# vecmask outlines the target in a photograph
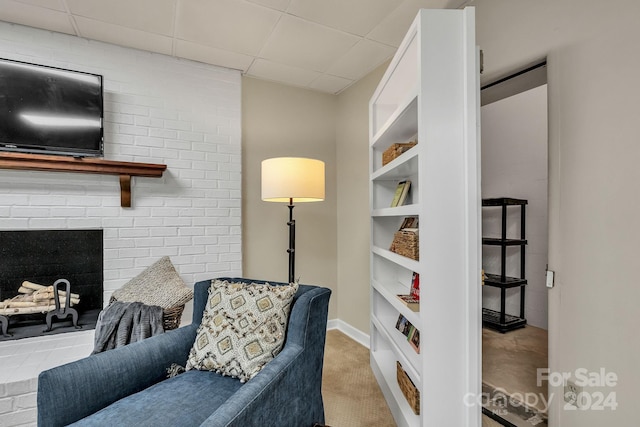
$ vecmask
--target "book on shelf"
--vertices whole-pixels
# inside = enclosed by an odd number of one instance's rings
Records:
[[[410,295],[404,294],[398,294],[397,297],[402,303],[410,309],[415,312],[419,312],[420,310],[419,300],[414,298]]]
[[[395,190],[393,200],[392,198],[391,207],[403,206],[402,205],[406,199],[407,194],[410,186],[410,181],[404,180],[398,183]]]
[[[401,314],[400,314],[397,321],[396,325],[396,329],[397,329],[404,335],[408,337],[412,324]]]
[[[412,276],[410,292],[410,296],[418,301],[419,301],[419,297],[420,293],[419,290],[420,288],[419,273],[413,272]]]
[[[420,338],[420,333],[418,329],[414,325],[410,323],[406,317],[400,314],[396,323],[396,329],[402,333],[406,338],[412,348],[419,354]]]
[[[419,354],[420,352],[420,331],[412,325],[408,336],[408,340],[412,348]]]
[[[407,199],[411,186],[411,181],[409,180],[405,180],[404,183],[401,195],[400,196],[399,200],[396,206],[402,206],[406,203]]]
[[[412,216],[408,217],[405,217],[399,229],[400,230],[417,231],[419,223],[418,218],[417,216]]]

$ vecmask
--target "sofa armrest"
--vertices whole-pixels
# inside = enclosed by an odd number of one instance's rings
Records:
[[[240,427],[266,425],[305,427],[324,422],[324,410],[321,393],[322,375],[328,304],[331,291],[325,288],[314,288],[301,294],[292,309],[287,338],[283,350],[256,375],[238,390],[233,397],[218,408],[202,425],[209,427]]]
[[[173,363],[184,365],[195,338],[197,325],[190,325],[122,347],[96,354],[80,360],[45,371],[39,375],[37,396],[38,418],[38,426],[42,427],[67,425],[83,418],[101,409],[122,398],[151,386],[167,377],[167,368]]]

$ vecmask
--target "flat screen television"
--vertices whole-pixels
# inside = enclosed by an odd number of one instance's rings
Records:
[[[47,154],[55,154],[77,156],[103,156],[103,87],[102,76],[93,74],[21,62],[0,58],[0,150]]]

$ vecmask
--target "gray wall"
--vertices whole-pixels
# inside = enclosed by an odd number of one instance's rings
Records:
[[[617,409],[573,411],[563,409],[562,387],[552,388],[551,425],[566,427],[593,427],[607,425],[636,425],[637,388],[640,378],[637,362],[640,346],[637,334],[640,312],[637,308],[640,292],[637,282],[637,242],[640,237],[637,214],[640,204],[638,193],[640,148],[637,131],[640,63],[638,52],[640,3],[634,0],[617,0],[606,2],[591,0],[476,0],[478,41],[485,52],[486,80],[546,56],[548,60],[549,134],[549,267],[556,271],[556,287],[549,292],[550,367],[552,371],[573,373],[580,368],[596,372],[601,368],[616,374],[619,379],[615,387],[585,387],[586,392],[616,393]]]
[[[243,274],[250,278],[278,281],[288,281],[288,204],[261,201],[261,160],[274,157],[308,157],[325,161],[325,201],[308,203],[297,203],[293,213],[296,223],[296,264],[295,275],[302,283],[326,286],[334,291],[330,302],[329,319],[335,319],[338,296],[336,269],[336,150],[335,131],[337,96],[244,77],[242,81],[242,145],[243,181],[242,185],[243,221]]]
[[[482,133],[482,198],[509,197],[527,199],[525,231],[528,244],[525,248],[525,276],[528,281],[525,291],[525,316],[529,325],[547,329],[547,289],[545,285],[545,273],[548,241],[547,200],[548,175],[547,86],[543,85],[481,107]],[[483,212],[483,236],[498,237],[501,233],[501,209],[497,207],[484,207]],[[483,246],[483,267],[487,273],[500,274],[501,263],[500,246]],[[507,211],[507,237],[520,239],[520,207],[509,207]],[[506,268],[507,276],[520,277],[520,247],[508,247],[507,251]],[[483,289],[483,307],[500,311],[500,289],[486,286]],[[520,315],[520,292],[517,288],[506,291],[506,310],[509,315]]]

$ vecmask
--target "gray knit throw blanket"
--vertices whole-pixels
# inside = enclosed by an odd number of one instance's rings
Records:
[[[95,330],[95,337],[93,354],[123,346],[164,332],[163,323],[163,309],[158,306],[152,306],[137,302],[126,302],[114,301],[103,310],[99,314]]]

